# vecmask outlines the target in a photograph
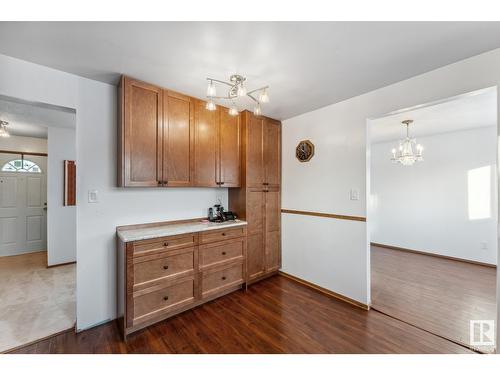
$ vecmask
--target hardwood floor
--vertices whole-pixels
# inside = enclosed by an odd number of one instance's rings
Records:
[[[426,255],[371,246],[372,308],[454,341],[469,345],[469,319],[485,319],[492,320],[496,318],[496,268]],[[492,347],[480,347],[481,351],[492,352]]]
[[[164,321],[131,335],[126,343],[122,341],[115,321],[77,334],[68,332],[15,351],[15,353],[472,353],[465,348],[374,311],[366,311],[330,297],[281,276],[274,277],[249,286],[248,292],[238,291]]]

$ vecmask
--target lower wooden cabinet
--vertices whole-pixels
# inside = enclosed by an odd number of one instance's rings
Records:
[[[118,241],[118,302],[119,310],[123,316],[123,331],[124,337],[135,331],[240,288],[246,283],[247,230],[245,226],[217,230],[129,242]]]

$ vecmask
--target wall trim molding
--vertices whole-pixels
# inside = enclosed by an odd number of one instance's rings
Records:
[[[305,286],[315,290],[321,293],[334,298],[350,304],[356,307],[360,308],[364,310],[370,310],[370,306],[350,298],[338,293],[332,291],[310,282],[289,274],[279,270],[279,275],[294,281]]]
[[[281,209],[281,213],[282,213],[311,216],[330,218],[335,219],[348,220],[355,221],[366,222],[366,217],[354,216],[335,214],[330,213],[326,213],[307,211],[295,210],[285,209]]]
[[[370,242],[370,245],[388,249],[408,252],[418,254],[431,256],[439,258],[458,261],[466,263],[495,268],[497,268],[497,266],[493,264],[487,263],[471,260],[460,258],[433,253],[417,250],[400,247],[372,242]]]
[[[42,156],[47,157],[48,155],[48,153],[29,152],[21,151],[2,150],[0,150],[0,153],[10,154],[19,155],[25,155],[38,156]]]

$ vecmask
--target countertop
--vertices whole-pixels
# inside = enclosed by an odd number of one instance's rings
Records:
[[[170,224],[163,223],[156,226],[134,229],[118,229],[117,232],[118,237],[124,242],[129,242],[141,240],[151,239],[168,236],[191,233],[222,229],[227,228],[243,226],[247,225],[247,222],[242,220],[233,220],[235,221],[230,221],[219,223],[196,221],[184,223]]]

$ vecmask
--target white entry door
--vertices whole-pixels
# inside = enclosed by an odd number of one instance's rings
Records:
[[[46,157],[25,156],[25,164],[20,164],[21,158],[15,155],[1,154],[0,159],[0,256],[47,250],[46,205],[47,190],[46,185]],[[21,169],[27,166],[32,168],[27,171],[21,170],[13,171],[21,165]],[[7,163],[11,166],[3,168]]]

